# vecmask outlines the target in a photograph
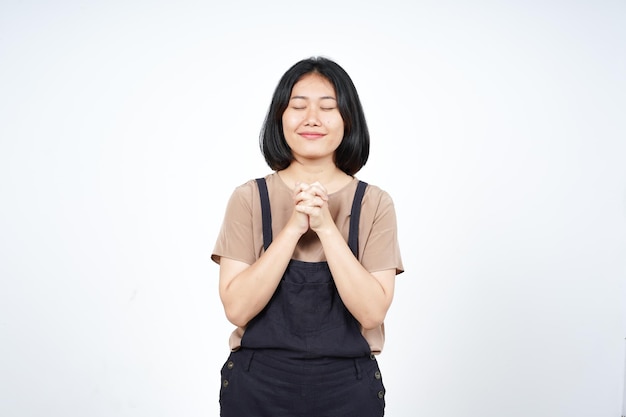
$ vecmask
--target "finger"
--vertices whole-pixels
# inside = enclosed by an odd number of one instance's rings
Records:
[[[317,181],[309,185],[320,189],[325,193],[327,192],[325,187],[318,181]]]
[[[312,200],[313,206],[320,207],[320,208],[326,203],[327,199],[325,199],[320,196],[317,196]]]
[[[296,182],[294,187],[293,190],[293,194],[295,195],[309,188],[309,185],[305,183],[301,182]]]
[[[296,203],[296,204],[304,199],[308,198],[306,191],[309,187],[309,185],[305,183],[297,182],[293,190],[293,198]]]
[[[299,199],[297,203],[295,204],[300,205],[302,205],[312,207],[316,207],[321,208],[328,202],[319,196],[311,195],[309,195],[305,198]]]
[[[296,212],[308,215],[312,214],[316,210],[320,208],[304,205],[300,204],[295,207]]]
[[[299,204],[303,202],[310,202],[316,198],[315,194],[313,194],[307,191],[302,191],[293,197],[296,204]]]
[[[327,201],[328,199],[328,194],[326,189],[321,183],[317,182],[316,182],[312,184],[311,184],[307,190],[309,192],[314,194]]]

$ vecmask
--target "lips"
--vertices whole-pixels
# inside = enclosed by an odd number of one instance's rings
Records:
[[[325,136],[325,134],[317,132],[299,132],[298,135],[306,139],[310,139],[312,140],[321,138]]]

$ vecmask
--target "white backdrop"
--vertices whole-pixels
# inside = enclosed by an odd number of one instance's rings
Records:
[[[624,372],[626,245],[626,4],[622,1],[317,1],[117,1],[3,1],[0,9],[0,416],[125,417],[218,416],[219,370],[227,355],[228,325],[217,294],[217,267],[209,259],[229,194],[236,185],[269,172],[257,148],[258,132],[278,77],[294,62],[311,55],[324,55],[337,60],[351,75],[361,95],[372,133],[372,156],[358,177],[389,191],[396,202],[406,272],[397,280],[397,296],[387,318],[388,341],[380,360],[388,395],[387,416],[470,417],[615,417],[621,414]]]

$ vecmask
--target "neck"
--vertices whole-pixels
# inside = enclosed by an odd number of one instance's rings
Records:
[[[331,193],[341,188],[353,178],[337,168],[334,164],[330,165],[304,165],[294,160],[289,167],[279,172],[279,176],[289,188],[294,188],[297,182],[303,182],[309,184],[316,182],[320,182]]]

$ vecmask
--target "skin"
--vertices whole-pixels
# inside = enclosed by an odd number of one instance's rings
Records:
[[[321,243],[338,292],[346,307],[365,329],[376,328],[382,324],[393,298],[395,282],[395,269],[384,270],[370,273],[355,258],[333,220],[328,208],[328,195],[342,188],[353,179],[337,168],[334,162],[334,154],[343,137],[344,124],[338,109],[334,88],[328,80],[317,74],[308,74],[294,85],[289,105],[282,117],[285,138],[292,151],[294,159],[291,165],[277,174],[293,191],[293,212],[287,224],[275,238],[266,252],[252,265],[228,258],[221,258],[219,292],[228,320],[236,326],[243,327],[262,310],[269,301],[278,285],[301,236],[310,229],[316,233]]]

